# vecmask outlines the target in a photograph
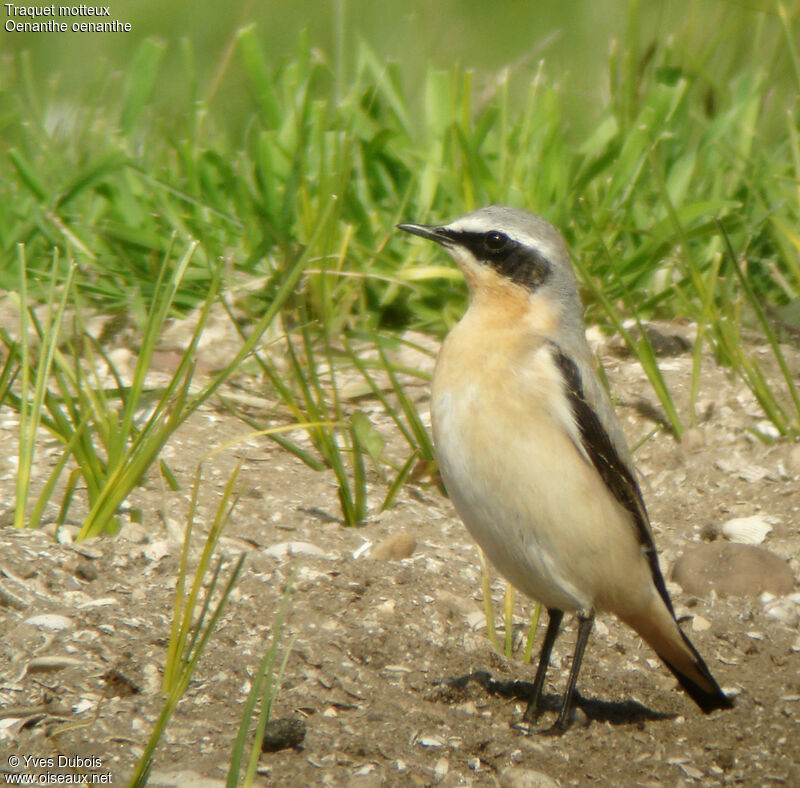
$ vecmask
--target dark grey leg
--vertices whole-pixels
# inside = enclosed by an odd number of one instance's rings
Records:
[[[547,670],[553,646],[558,635],[563,616],[563,611],[548,608],[548,624],[541,651],[532,691],[528,706],[523,716],[523,720],[527,722],[535,722],[541,713],[540,702]]]
[[[594,612],[587,616],[578,615],[579,625],[576,646],[570,672],[559,715],[552,728],[546,732],[550,734],[562,734],[569,726],[569,717],[574,693],[583,656],[591,631],[594,619]]]

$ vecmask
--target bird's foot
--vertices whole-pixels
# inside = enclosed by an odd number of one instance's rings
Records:
[[[548,728],[538,728],[535,722],[527,721],[523,718],[523,720],[511,724],[511,728],[526,736],[558,736],[563,734],[569,726],[558,725],[558,722]]]
[[[524,713],[522,718],[522,722],[531,725],[537,722],[540,718],[543,710],[532,704],[529,704]]]
[[[537,731],[538,735],[550,737],[561,736],[569,729],[569,722],[563,722],[559,719],[550,727]]]
[[[521,721],[511,724],[513,728],[527,735],[556,736],[563,735],[571,726],[586,727],[589,723],[589,719],[583,710],[577,707],[571,708],[567,714],[562,711],[552,725],[547,728],[537,729],[536,724],[541,718],[543,710],[530,707],[524,713]]]

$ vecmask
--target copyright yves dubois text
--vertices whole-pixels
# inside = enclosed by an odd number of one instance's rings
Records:
[[[86,757],[61,755],[46,757],[13,754],[7,757],[8,766],[14,771],[2,771],[5,785],[47,785],[64,784],[91,785],[112,784],[111,772],[103,769],[103,759],[95,756]]]

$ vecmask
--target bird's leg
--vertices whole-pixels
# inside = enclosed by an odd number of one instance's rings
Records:
[[[563,616],[563,612],[559,610],[548,608],[548,624],[541,651],[538,665],[528,706],[523,716],[524,722],[535,722],[541,712],[541,696],[553,646],[558,635]]]
[[[569,717],[576,684],[584,652],[590,635],[594,620],[594,611],[586,615],[578,613],[578,620],[579,624],[575,651],[560,711],[557,719],[552,727],[546,733],[556,735],[563,733],[569,726]]]

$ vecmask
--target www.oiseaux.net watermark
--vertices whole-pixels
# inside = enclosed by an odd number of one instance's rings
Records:
[[[44,757],[13,754],[7,757],[8,770],[2,770],[3,784],[10,785],[91,785],[112,784],[111,772],[104,769],[102,758],[95,756],[84,757],[63,755]]]

